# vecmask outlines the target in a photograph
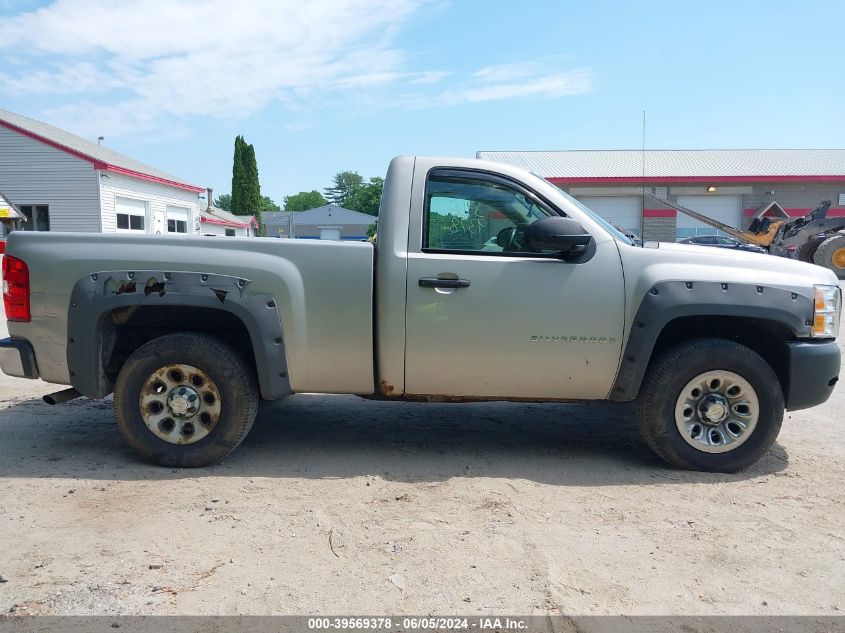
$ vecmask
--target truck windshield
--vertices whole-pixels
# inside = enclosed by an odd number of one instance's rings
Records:
[[[559,189],[558,192],[575,205],[616,239],[629,245],[633,245],[634,241],[584,204],[564,191]],[[532,172],[530,177],[535,178],[545,186],[550,184],[546,181]]]
[[[607,232],[617,239],[629,245],[633,245],[634,241],[580,201],[565,192],[561,191],[564,196],[588,215],[597,223],[601,225]]]

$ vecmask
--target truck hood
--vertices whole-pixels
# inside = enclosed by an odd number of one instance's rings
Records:
[[[637,247],[619,243],[620,254],[626,271],[626,278],[640,278],[647,284],[668,280],[707,281],[759,284],[790,289],[807,293],[814,284],[838,285],[838,279],[832,271],[819,266],[773,255],[667,242],[662,242],[642,247]],[[634,277],[628,277],[629,272],[640,273]]]

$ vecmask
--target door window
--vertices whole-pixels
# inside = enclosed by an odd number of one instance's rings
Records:
[[[527,227],[538,219],[554,215],[550,210],[528,193],[504,183],[500,179],[442,170],[431,172],[428,178],[426,192],[423,249],[434,251],[461,251],[477,253],[528,253],[525,236]]]

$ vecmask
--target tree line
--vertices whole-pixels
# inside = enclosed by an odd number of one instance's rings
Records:
[[[372,177],[366,180],[355,171],[339,171],[332,179],[331,185],[325,188],[322,193],[316,190],[304,191],[284,197],[281,207],[270,198],[261,194],[257,163],[253,145],[247,143],[240,134],[235,140],[233,160],[231,193],[218,196],[214,201],[214,206],[238,215],[257,215],[266,211],[281,211],[300,212],[330,204],[364,213],[372,216],[377,217],[385,179],[378,177]]]

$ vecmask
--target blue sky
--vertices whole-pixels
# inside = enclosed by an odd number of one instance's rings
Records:
[[[624,2],[407,0],[190,0],[60,0],[53,2],[0,0],[0,107],[49,122],[93,139],[104,134],[108,146],[222,194],[230,189],[232,141],[239,132],[256,147],[263,192],[278,201],[286,194],[326,186],[336,170],[353,169],[365,176],[383,175],[390,157],[404,153],[473,156],[476,151],[640,147],[642,110],[647,110],[647,143],[650,148],[845,147],[845,54],[839,34],[845,21],[845,1]]]

